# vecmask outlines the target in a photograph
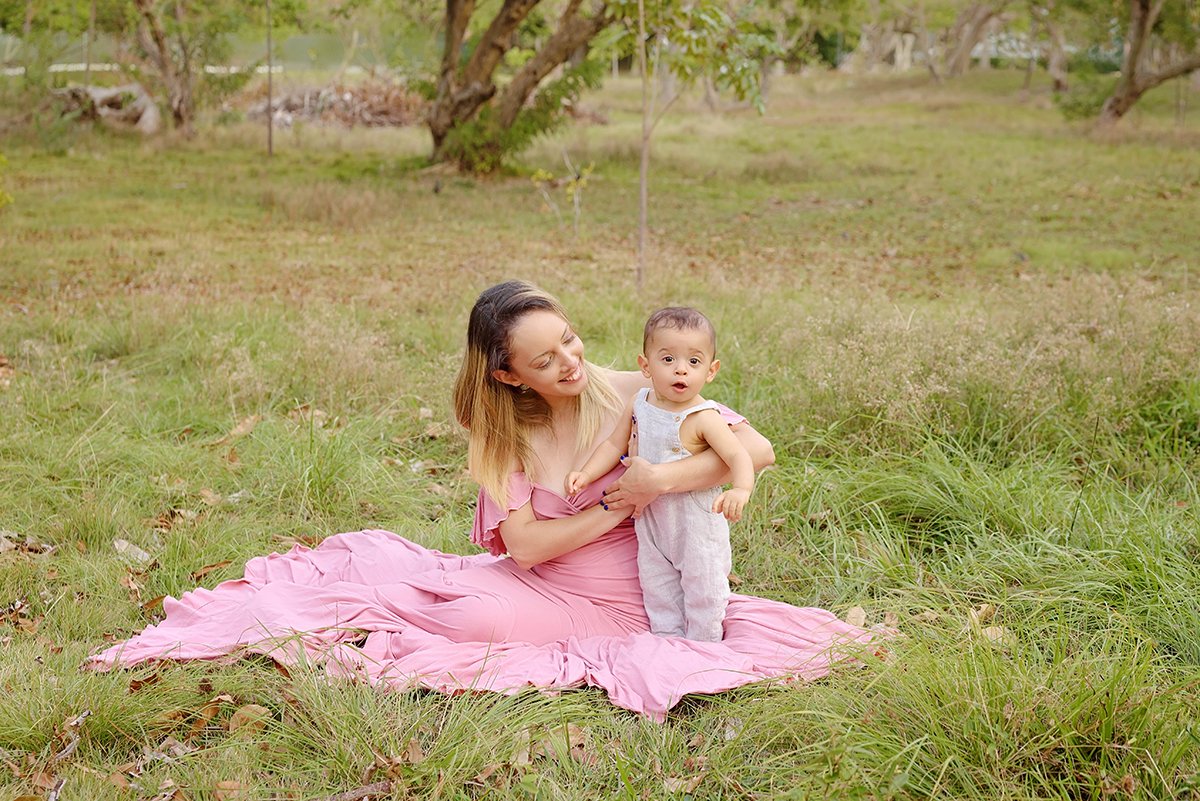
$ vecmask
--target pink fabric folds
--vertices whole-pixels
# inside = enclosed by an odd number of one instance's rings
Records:
[[[286,664],[321,664],[329,673],[398,688],[422,687],[445,692],[472,690],[515,692],[528,687],[555,689],[584,686],[602,687],[615,705],[659,719],[687,693],[715,693],[760,680],[818,677],[878,635],[842,622],[829,612],[734,594],[729,602],[723,641],[710,644],[650,635],[637,579],[636,538],[628,520],[589,545],[526,571],[494,553],[459,557],[430,550],[387,531],[371,530],[334,535],[312,550],[302,547],[248,561],[243,578],[164,601],[165,620],[89,658],[88,666],[100,670],[158,660],[211,659],[239,653],[262,653]],[[602,489],[620,474],[620,467],[573,499],[514,474],[505,506],[497,505],[481,492],[472,539],[495,553],[503,549],[498,526],[510,511],[530,502],[539,519],[569,516],[596,503]]]

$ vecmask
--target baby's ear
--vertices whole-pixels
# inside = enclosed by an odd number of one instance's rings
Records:
[[[720,360],[714,359],[710,365],[708,374],[706,379],[706,383],[711,382],[716,376],[720,368]]]
[[[644,377],[650,378],[649,367],[649,361],[644,354],[638,354],[637,361],[638,365]]]

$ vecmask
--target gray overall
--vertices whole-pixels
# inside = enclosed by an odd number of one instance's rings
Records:
[[[723,622],[729,594],[728,574],[731,568],[729,529],[725,516],[710,511],[721,487],[662,495],[646,507],[635,523],[638,542],[638,566],[645,607],[653,633],[665,636],[682,636],[692,640],[719,641],[723,638]],[[671,412],[652,405],[648,400],[650,389],[642,389],[634,403],[638,455],[653,463],[677,461],[692,455],[681,445],[679,427],[688,415],[704,409],[718,409],[716,402],[706,401],[681,412]]]

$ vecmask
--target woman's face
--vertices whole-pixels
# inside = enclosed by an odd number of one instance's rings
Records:
[[[551,311],[535,310],[523,315],[512,330],[509,347],[511,358],[508,370],[497,370],[492,374],[496,379],[514,386],[525,385],[549,402],[559,398],[571,398],[579,396],[587,385],[588,378],[584,368],[584,345],[567,321]]]

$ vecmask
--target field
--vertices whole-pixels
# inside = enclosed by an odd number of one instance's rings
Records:
[[[1152,97],[1111,134],[1064,122],[1040,84],[1023,94],[1020,74],[995,71],[938,87],[922,77],[780,79],[766,116],[683,100],[656,132],[646,288],[635,292],[638,86],[621,80],[585,100],[608,124],[576,124],[536,146],[509,175],[480,181],[424,166],[424,131],[279,131],[275,159],[264,158],[261,131],[242,124],[215,125],[193,142],[138,142],[56,126],[7,140],[1,183],[16,200],[0,213],[0,720],[0,795],[73,798],[310,799],[390,780],[390,798],[1158,799],[1200,797],[1200,274],[1200,126],[1174,124],[1168,93]],[[667,302],[698,304],[715,318],[724,367],[710,394],[746,414],[774,443],[778,457],[733,533],[737,590],[893,625],[901,632],[886,660],[840,670],[822,681],[688,698],[660,725],[616,709],[596,690],[508,696],[386,693],[255,660],[93,674],[78,669],[91,650],[157,620],[160,598],[237,577],[245,559],[352,529],[387,528],[436,549],[466,553],[475,489],[462,475],[466,446],[448,407],[470,303],[482,288],[510,276],[535,280],[565,301],[595,362],[631,369],[645,313]],[[541,193],[530,177],[538,167],[564,177],[564,158],[591,167],[577,222],[562,186]]]

